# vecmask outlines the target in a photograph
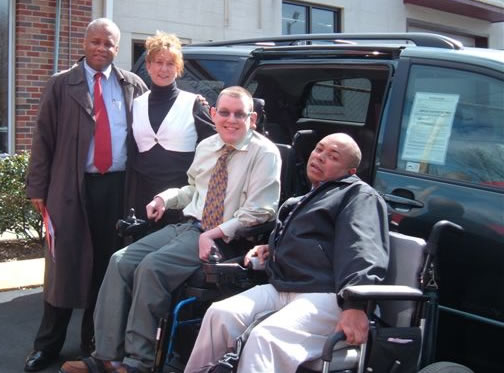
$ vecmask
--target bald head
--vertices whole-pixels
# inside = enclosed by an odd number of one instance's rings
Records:
[[[322,182],[339,179],[346,176],[355,174],[360,163],[362,155],[360,149],[355,141],[349,135],[342,133],[336,133],[327,136],[320,140],[310,155],[307,166],[307,174],[312,184],[316,187]]]
[[[344,133],[336,133],[327,136],[321,140],[326,140],[335,143],[339,144],[345,148],[345,151],[348,157],[348,164],[349,168],[358,168],[360,164],[362,156],[361,151],[358,145],[352,137]]]

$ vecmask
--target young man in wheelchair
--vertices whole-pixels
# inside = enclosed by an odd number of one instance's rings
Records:
[[[348,344],[360,344],[367,340],[368,320],[362,304],[347,304],[338,294],[348,285],[375,284],[383,280],[387,270],[389,237],[386,204],[375,190],[355,175],[361,156],[360,148],[350,136],[340,133],[327,136],[320,141],[310,155],[307,166],[307,175],[314,187],[307,195],[287,200],[279,210],[276,228],[270,237],[269,244],[255,247],[246,255],[245,264],[256,255],[261,262],[265,261],[269,284],[257,286],[242,293],[213,304],[207,311],[185,372],[204,372],[235,345],[235,340],[254,320],[254,316],[264,311],[277,311],[254,327],[242,351],[237,372],[294,372],[302,362],[320,357],[326,337],[336,329],[344,331]]]
[[[157,221],[161,218],[166,208],[182,209],[186,220],[179,224],[170,225],[115,253],[110,261],[98,298],[95,315],[96,350],[91,357],[82,361],[65,362],[59,371],[64,373],[87,372],[148,372],[154,360],[154,347],[157,322],[169,310],[172,292],[188,279],[201,265],[201,260],[207,260],[215,239],[231,240],[238,228],[260,224],[273,219],[278,206],[281,162],[279,151],[273,143],[254,131],[256,118],[250,93],[241,87],[230,87],[222,91],[211,113],[218,134],[209,137],[198,145],[193,163],[188,171],[189,185],[179,188],[169,189],[157,196],[147,206],[147,216]]]

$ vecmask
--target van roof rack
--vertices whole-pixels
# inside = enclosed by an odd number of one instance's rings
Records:
[[[191,44],[187,46],[222,46],[245,45],[270,46],[289,45],[310,45],[314,41],[320,41],[331,42],[335,44],[353,44],[352,41],[364,40],[375,41],[402,41],[404,40],[412,42],[417,46],[442,48],[447,49],[463,49],[463,44],[456,40],[443,35],[428,33],[332,33],[324,34],[300,34],[279,36],[233,40]]]

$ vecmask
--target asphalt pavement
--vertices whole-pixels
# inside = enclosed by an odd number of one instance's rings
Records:
[[[43,303],[42,288],[38,287],[31,289],[4,291],[0,291],[0,373],[19,373],[24,372],[23,368],[26,355],[30,352],[33,346],[33,341],[40,324],[43,308]],[[74,360],[80,353],[80,323],[82,315],[82,310],[75,310],[72,317],[67,333],[66,341],[58,361],[40,373],[53,373],[58,372],[58,368],[67,360]]]
[[[43,300],[42,287],[29,289],[5,291],[0,291],[0,373],[22,373],[26,356],[32,350],[34,338],[39,328],[43,309]],[[74,310],[67,332],[66,340],[57,362],[39,373],[57,373],[60,366],[67,360],[75,360],[80,354],[80,326],[83,310]],[[164,367],[164,373],[182,372],[183,368],[177,361]]]

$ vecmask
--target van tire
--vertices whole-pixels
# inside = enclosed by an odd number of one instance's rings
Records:
[[[417,373],[475,373],[470,369],[462,365],[456,363],[448,362],[436,362],[425,367]]]

